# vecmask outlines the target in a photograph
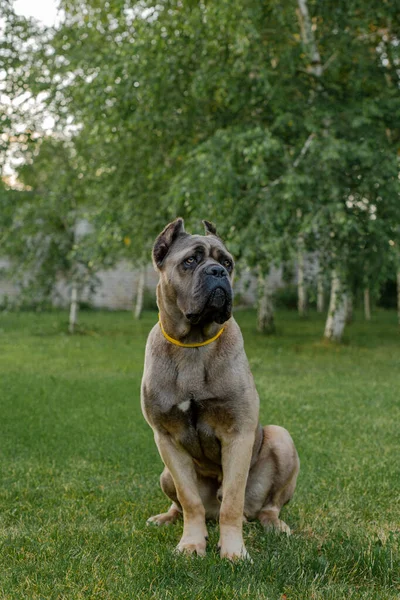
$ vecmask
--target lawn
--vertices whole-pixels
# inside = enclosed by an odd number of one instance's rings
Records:
[[[180,557],[172,552],[181,534],[181,523],[167,528],[146,527],[147,517],[169,506],[157,483],[162,467],[151,433],[140,412],[139,391],[146,335],[157,317],[149,311],[140,322],[134,322],[129,313],[84,312],[81,316],[79,335],[66,335],[66,312],[0,314],[0,599],[11,599],[206,599],[297,600],[308,599],[373,599],[400,598],[400,336],[394,312],[378,312],[369,325],[357,314],[343,345],[325,345],[321,340],[324,319],[315,314],[303,321],[291,312],[278,313],[278,334],[267,338],[255,332],[255,313],[248,311],[236,313],[244,334],[246,348],[261,398],[261,422],[284,425],[292,433],[301,458],[301,468],[296,494],[281,516],[294,529],[291,538],[264,532],[258,523],[245,524],[245,541],[254,563],[221,562],[217,552],[218,527],[210,523],[207,558]]]

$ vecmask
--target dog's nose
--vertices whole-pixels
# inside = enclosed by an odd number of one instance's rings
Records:
[[[209,265],[205,270],[205,273],[208,275],[219,278],[226,277],[227,273],[226,269],[222,266],[217,264],[211,264],[213,265]]]

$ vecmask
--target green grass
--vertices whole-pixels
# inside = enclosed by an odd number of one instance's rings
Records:
[[[139,391],[146,335],[157,316],[148,312],[140,323],[134,323],[129,313],[81,313],[81,333],[75,336],[66,335],[66,313],[0,314],[0,599],[100,598],[215,599],[373,599],[400,598],[400,568],[399,547],[400,525],[400,337],[394,312],[379,312],[368,325],[359,317],[348,330],[344,345],[325,345],[321,340],[324,320],[316,315],[301,321],[295,313],[283,312],[278,315],[279,329],[274,337],[265,337],[255,332],[255,314],[249,311],[236,313],[245,337],[246,348],[261,398],[261,422],[287,426],[295,441],[302,463],[295,497],[282,513],[294,532],[291,538],[264,532],[257,522],[245,525],[246,544],[254,564],[234,564],[220,560],[216,549],[218,526],[211,524],[207,558],[181,557],[172,552],[181,534],[181,523],[168,528],[145,527],[146,517],[167,508],[168,502],[159,489],[158,480],[162,467],[151,433],[140,412]]]

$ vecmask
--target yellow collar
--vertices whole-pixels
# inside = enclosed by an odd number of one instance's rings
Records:
[[[217,334],[213,337],[203,342],[199,343],[192,343],[186,344],[174,339],[167,334],[162,324],[161,319],[159,314],[159,322],[160,328],[165,338],[171,343],[175,345],[180,347],[191,348],[195,348],[204,346],[209,344],[218,339],[223,332],[225,328],[223,326]]]

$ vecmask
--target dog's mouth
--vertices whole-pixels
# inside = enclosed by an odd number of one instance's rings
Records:
[[[223,308],[227,300],[227,295],[224,289],[217,287],[211,293],[206,303],[206,307],[212,308],[219,309]]]
[[[209,294],[201,312],[195,313],[187,313],[186,318],[194,325],[201,323],[210,322],[214,321],[221,324],[230,318],[232,307],[232,294],[225,289],[218,286],[212,290]]]

